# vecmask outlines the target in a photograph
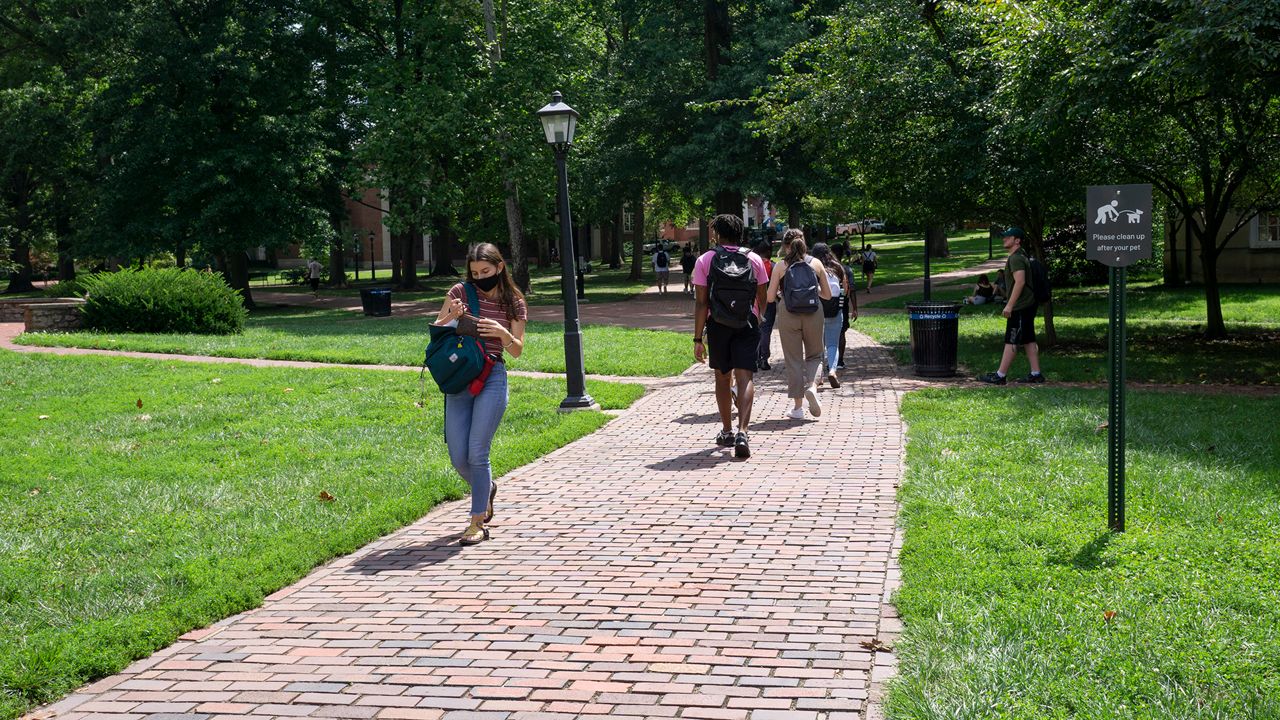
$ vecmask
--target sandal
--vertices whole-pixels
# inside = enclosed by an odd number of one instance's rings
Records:
[[[465,546],[478,544],[490,538],[489,530],[479,523],[473,521],[462,534],[459,540],[459,544]]]

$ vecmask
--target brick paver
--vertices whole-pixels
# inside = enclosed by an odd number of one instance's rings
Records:
[[[750,461],[739,461],[710,442],[718,426],[708,370],[701,367],[655,385],[648,395],[601,430],[502,478],[493,540],[471,548],[455,545],[466,514],[462,502],[449,505],[270,596],[262,607],[184,636],[178,643],[29,717],[36,718],[198,718],[317,717],[346,718],[864,718],[874,682],[887,664],[875,658],[895,540],[895,487],[900,477],[904,434],[897,408],[907,386],[884,350],[852,332],[844,386],[822,392],[824,415],[814,423],[783,419],[788,403],[780,370],[760,374]]]

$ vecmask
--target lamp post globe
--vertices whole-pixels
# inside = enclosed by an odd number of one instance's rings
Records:
[[[572,143],[579,115],[573,108],[564,103],[562,94],[557,91],[552,94],[550,103],[537,111],[547,143],[554,149],[558,179],[558,212],[561,226],[560,253],[562,268],[562,294],[564,305],[564,342],[566,365],[567,395],[558,408],[564,412],[582,409],[600,409],[585,389],[585,372],[582,339],[579,320],[578,303],[574,279],[575,271],[575,257],[573,249],[566,163],[567,152]]]

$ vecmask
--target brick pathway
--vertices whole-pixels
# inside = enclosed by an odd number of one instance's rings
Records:
[[[779,370],[760,374],[752,459],[742,462],[709,443],[717,427],[708,371],[700,367],[663,383],[605,428],[502,478],[493,541],[468,549],[455,545],[466,508],[455,502],[272,595],[262,607],[189,634],[176,644],[31,716],[112,719],[281,717],[472,718],[642,717],[796,719],[880,717],[868,700],[891,667],[890,655],[872,650],[875,640],[891,644],[896,622],[884,602],[895,581],[895,489],[900,476],[904,429],[897,414],[901,393],[912,384],[898,375],[885,351],[850,332],[850,369],[840,390],[823,390],[824,415],[817,423],[783,420],[788,404]]]

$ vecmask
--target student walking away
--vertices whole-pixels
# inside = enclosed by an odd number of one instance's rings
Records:
[[[520,357],[528,315],[526,301],[514,283],[500,251],[493,244],[481,243],[470,248],[467,255],[467,280],[450,288],[434,325],[455,326],[459,334],[474,334],[482,340],[485,353],[492,362],[487,375],[473,381],[470,388],[445,396],[445,437],[452,466],[471,487],[470,522],[460,537],[460,544],[471,545],[490,538],[488,525],[493,517],[497,484],[493,482],[490,455],[492,441],[508,404],[508,389],[504,356]]]
[[[862,254],[862,272],[866,281],[866,292],[870,294],[872,287],[875,273],[878,267],[878,256],[871,245],[868,245]]]
[[[804,419],[804,412],[801,408],[802,401],[807,401],[810,414],[814,417],[821,416],[822,408],[817,396],[815,382],[824,354],[822,301],[831,298],[831,290],[823,264],[810,256],[802,231],[790,228],[784,236],[784,255],[774,266],[765,299],[778,303],[775,326],[780,338],[786,371],[788,397],[793,400],[794,406],[787,416],[793,419]]]
[[[822,263],[830,291],[832,297],[822,300],[824,358],[823,369],[827,380],[832,388],[838,388],[840,383],[836,375],[839,345],[839,337],[843,332],[843,299],[847,286],[843,268],[828,245],[824,243],[816,243],[812,250],[811,255]]]
[[[696,260],[692,281],[695,288],[694,357],[697,362],[707,361],[714,372],[716,401],[723,428],[714,440],[721,447],[733,446],[737,458],[750,458],[748,431],[754,397],[753,375],[756,369],[760,330],[760,314],[765,304],[765,288],[769,278],[762,258],[741,245],[744,229],[741,217],[722,213],[710,222],[710,236],[715,246]],[[733,432],[731,383],[737,385],[738,431]]]
[[[684,292],[693,294],[692,278],[697,258],[690,243],[684,246],[681,258],[681,263],[684,279]]]
[[[655,273],[657,285],[660,295],[666,295],[669,277],[670,256],[662,243],[660,243],[653,254],[652,260],[653,268]]]
[[[843,288],[842,301],[842,322],[838,342],[837,371],[846,369],[845,363],[846,349],[846,335],[851,326],[851,322],[857,319],[858,313],[856,291],[856,276],[852,266],[844,262],[847,248],[844,244],[837,244],[832,249],[844,272],[845,283]]]
[[[1024,234],[1021,228],[1011,226],[1003,234],[1002,243],[1008,254],[1005,269],[1005,277],[1013,282],[1002,314],[1007,318],[1004,349],[998,370],[982,375],[978,379],[983,382],[1000,385],[1006,384],[1008,372],[1020,346],[1025,350],[1030,366],[1031,373],[1018,381],[1030,383],[1043,383],[1045,379],[1041,371],[1034,326],[1037,306],[1037,293],[1048,289],[1037,290],[1031,261],[1023,248]]]
[[[961,299],[964,304],[981,305],[992,302],[995,295],[995,288],[990,281],[988,275],[984,273],[979,276],[977,283],[972,294]]]
[[[313,296],[318,297],[318,291],[323,269],[321,265],[316,258],[311,258],[307,265],[307,269],[310,286],[313,292]]]
[[[771,369],[769,361],[771,353],[771,337],[776,318],[776,302],[768,302],[765,307],[761,330],[761,335],[758,350],[758,370],[767,371]],[[771,275],[773,266],[772,255],[772,243],[767,240],[761,240],[754,248],[755,253],[764,261],[766,272]]]

